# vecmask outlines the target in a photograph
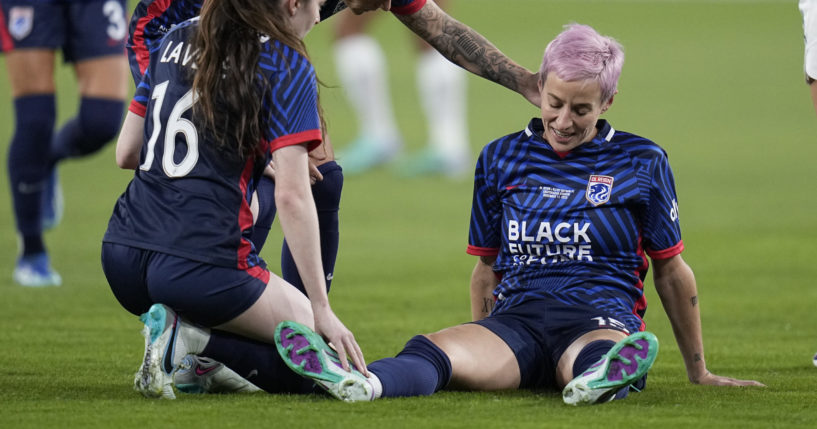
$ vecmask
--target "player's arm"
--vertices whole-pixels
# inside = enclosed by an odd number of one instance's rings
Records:
[[[472,320],[476,321],[484,318],[488,316],[493,308],[494,304],[494,300],[493,291],[498,284],[498,280],[493,270],[493,266],[497,256],[480,256],[472,273],[470,287]]]
[[[672,329],[684,361],[688,377],[691,382],[697,384],[744,386],[764,386],[755,380],[741,380],[715,375],[708,371],[704,357],[702,334],[696,282],[692,270],[679,254],[666,259],[654,259],[654,281],[656,289],[671,323]]]
[[[128,110],[117,141],[115,155],[117,164],[120,168],[127,169],[135,169],[139,166],[139,162],[141,149],[144,139],[144,117],[138,115]]]
[[[471,72],[508,88],[522,95],[534,105],[539,106],[541,102],[541,97],[537,87],[537,74],[529,71],[506,56],[490,42],[476,31],[453,18],[445,12],[432,0],[428,0],[422,8],[413,14],[405,15],[396,15],[401,22],[422,38],[452,62]]]

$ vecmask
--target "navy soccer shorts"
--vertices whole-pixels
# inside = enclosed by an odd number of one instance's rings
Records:
[[[616,319],[610,314],[587,305],[566,304],[555,299],[535,296],[527,296],[497,301],[497,305],[491,315],[484,319],[473,322],[487,328],[505,341],[513,351],[519,364],[521,379],[519,388],[540,389],[558,388],[555,378],[558,361],[570,344],[585,333],[600,329],[616,329],[626,333],[622,323],[618,329]]]
[[[42,1],[20,0],[0,0],[0,46],[4,52],[16,49],[62,49],[65,62],[75,62],[99,57],[124,54],[124,47],[128,31],[126,5],[126,0],[58,0]]]
[[[135,315],[145,313],[154,302],[168,305],[184,317],[198,324],[209,327],[217,326],[233,319],[251,307],[258,299],[266,287],[265,282],[247,272],[234,268],[213,265],[167,254],[106,242],[102,245],[102,267],[113,293],[122,306]]]

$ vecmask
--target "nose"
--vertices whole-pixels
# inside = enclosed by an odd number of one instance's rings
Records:
[[[554,122],[555,127],[561,130],[564,130],[570,127],[572,121],[569,109],[564,107],[559,110],[557,117]]]

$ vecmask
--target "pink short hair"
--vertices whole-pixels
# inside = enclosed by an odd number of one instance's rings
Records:
[[[548,74],[553,71],[561,80],[572,81],[595,79],[600,83],[602,101],[608,101],[616,92],[618,80],[620,76],[624,60],[624,53],[621,45],[613,38],[600,35],[596,30],[589,26],[574,23],[567,25],[559,35],[547,45],[539,73],[540,83],[544,84]]]

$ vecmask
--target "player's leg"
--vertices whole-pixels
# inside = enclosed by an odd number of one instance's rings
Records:
[[[377,41],[365,33],[366,26],[377,14],[373,13],[355,15],[349,11],[344,11],[336,17],[338,23],[334,48],[337,73],[358,120],[358,137],[337,156],[347,175],[361,173],[375,166],[391,160],[399,153],[402,145],[392,107],[385,55]]]
[[[648,332],[638,332],[628,336],[621,331],[606,329],[589,331],[571,343],[562,355],[557,366],[557,382],[561,385],[566,385],[563,391],[563,398],[566,403],[574,405],[602,403],[615,399],[622,399],[627,396],[630,386],[643,381],[654,361],[658,351],[658,342],[654,335]]]
[[[421,106],[425,114],[428,131],[427,147],[419,153],[409,158],[401,166],[400,171],[403,175],[412,176],[430,174],[439,174],[460,179],[469,173],[470,160],[469,137],[467,122],[467,92],[465,71],[444,58],[441,54],[421,39],[417,38],[419,56],[417,62],[416,80]],[[446,2],[437,1],[438,5],[444,7]]]
[[[16,227],[20,240],[20,253],[12,276],[18,284],[25,286],[52,286],[61,284],[61,278],[52,268],[42,237],[41,202],[48,175],[48,154],[56,116],[54,75],[55,52],[63,43],[64,29],[59,6],[18,1],[4,1],[0,13],[1,21],[6,25],[0,28],[0,38],[10,82],[14,106],[15,124],[8,154],[8,170]]]
[[[74,63],[80,97],[77,115],[66,123],[56,134],[52,147],[52,162],[57,162],[65,158],[85,156],[96,152],[115,137],[121,124],[125,101],[128,91],[128,65],[124,50],[127,35],[126,0],[76,2],[69,7],[69,29],[70,35],[65,51],[66,61]]]
[[[817,80],[811,79],[810,78],[810,83],[809,83],[811,95],[813,102],[815,111],[817,114]]]
[[[296,372],[313,380],[336,398],[348,401],[364,401],[384,397],[395,397],[429,395],[447,386],[464,389],[487,390],[515,388],[519,386],[520,374],[515,354],[502,339],[486,328],[473,324],[460,325],[425,336],[417,336],[411,339],[396,357],[378,360],[368,366],[371,377],[367,378],[355,370],[350,373],[340,370],[337,355],[320,337],[304,325],[292,322],[285,322],[276,329],[279,351],[287,364]]]

